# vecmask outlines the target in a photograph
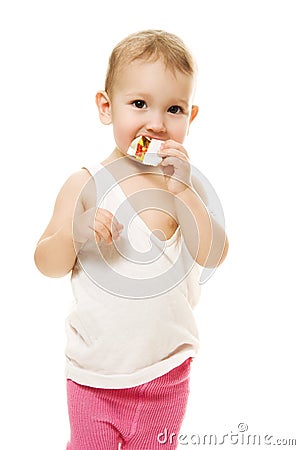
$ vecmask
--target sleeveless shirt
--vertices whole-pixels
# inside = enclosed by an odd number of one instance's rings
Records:
[[[109,245],[88,241],[78,253],[76,262],[72,272],[71,281],[74,297],[70,313],[66,319],[66,377],[80,384],[101,388],[129,388],[148,382],[168,372],[182,363],[188,358],[196,356],[199,346],[198,332],[193,310],[198,301],[200,293],[199,279],[201,268],[191,257],[185,245],[179,225],[170,239],[163,241],[155,236],[133,208],[124,192],[106,167],[102,165],[89,169],[96,192],[97,207],[109,210],[124,227],[120,239]]]

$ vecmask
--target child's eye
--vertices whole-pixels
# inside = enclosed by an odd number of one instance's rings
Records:
[[[182,112],[182,108],[180,106],[176,105],[172,105],[168,110],[168,112],[172,113],[173,114],[177,114],[181,112]]]
[[[145,101],[141,100],[136,100],[131,103],[137,108],[142,109],[146,107],[146,105]]]

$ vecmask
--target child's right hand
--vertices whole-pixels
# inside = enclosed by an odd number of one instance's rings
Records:
[[[99,245],[103,241],[107,244],[112,244],[114,240],[118,239],[123,229],[123,225],[119,223],[114,215],[109,211],[105,209],[93,207],[82,213],[77,216],[75,215],[73,223],[73,234],[74,242],[82,246],[89,240],[97,239],[96,240]]]

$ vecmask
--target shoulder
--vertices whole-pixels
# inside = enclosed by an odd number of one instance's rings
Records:
[[[74,189],[82,187],[92,178],[92,176],[88,170],[84,168],[81,169],[73,173],[69,176],[65,182],[62,187],[62,189]]]
[[[57,196],[54,207],[51,219],[46,229],[40,239],[41,240],[53,234],[64,224],[66,220],[72,220],[73,215],[75,210],[80,211],[84,209],[82,198],[82,193],[84,192],[84,188],[88,183],[91,176],[88,171],[82,169],[71,174],[62,186]]]
[[[88,182],[91,178],[91,174],[85,169],[80,169],[69,176],[62,186],[58,194],[57,199],[57,203],[66,198],[78,197],[82,191],[84,187]]]

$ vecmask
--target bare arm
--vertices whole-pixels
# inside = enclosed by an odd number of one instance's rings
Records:
[[[81,170],[71,176],[62,187],[57,197],[52,217],[46,229],[38,242],[34,256],[36,266],[45,275],[51,277],[62,277],[72,270],[76,260],[76,253],[73,242],[72,231],[72,226],[75,209],[77,207],[79,213],[84,211],[83,205],[80,198],[80,193],[90,177],[87,171]]]
[[[88,183],[89,179],[93,181],[90,174],[86,170],[82,170],[72,175],[66,182],[59,193],[55,205],[53,215],[48,226],[38,242],[35,252],[35,262],[38,269],[44,274],[50,277],[63,277],[73,269],[77,257],[77,253],[88,240],[96,240],[99,244],[102,240],[108,245],[112,244],[114,239],[118,238],[123,228],[118,222],[111,212],[105,209],[96,207],[96,195],[94,183]]]
[[[174,200],[178,223],[179,223],[183,234],[184,240],[191,255],[201,266],[210,268],[218,266],[225,258],[228,250],[228,241],[224,229],[214,220],[207,207],[207,198],[205,190],[200,182],[198,182],[196,177],[192,177],[190,164],[187,152],[181,143],[176,142],[172,140],[167,140],[162,145],[158,155],[163,157],[162,165],[168,189],[168,190],[174,194]]]
[[[175,195],[175,205],[178,218],[185,241],[191,255],[201,266],[211,268],[220,265],[226,257],[228,250],[228,241],[224,229],[212,218],[207,209],[205,203],[196,190],[188,188]]]

